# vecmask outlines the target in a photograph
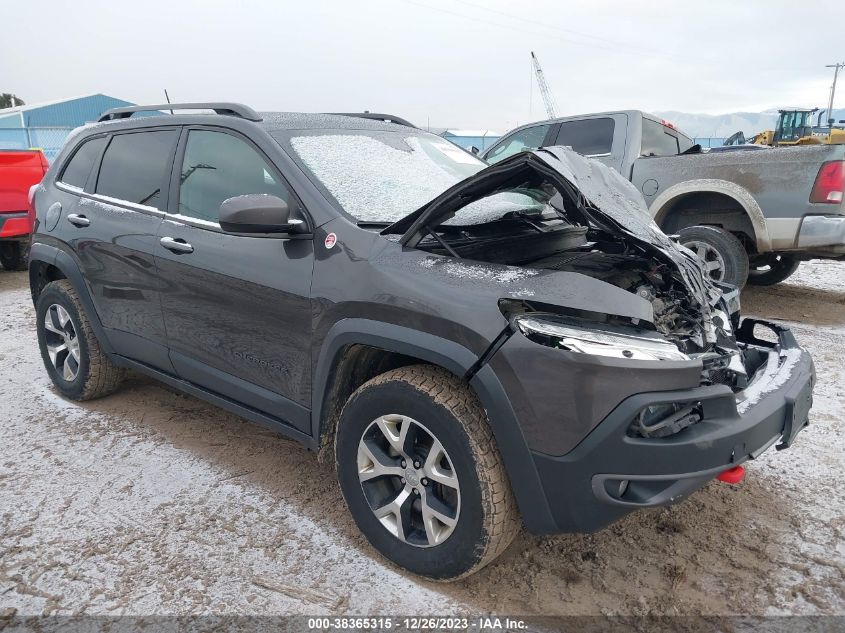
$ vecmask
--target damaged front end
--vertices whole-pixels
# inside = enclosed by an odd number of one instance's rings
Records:
[[[503,296],[498,305],[514,331],[539,344],[573,353],[638,361],[700,361],[701,367],[700,386],[725,385],[740,395],[768,360],[771,349],[751,340],[739,340],[739,301],[737,289],[713,281],[700,258],[668,237],[655,225],[639,192],[616,171],[564,148],[555,147],[519,154],[486,169],[452,187],[424,207],[382,231],[386,234],[402,233],[401,244],[456,260],[504,265],[526,269],[583,275],[605,283],[595,285],[595,293],[607,295],[609,290],[622,289],[648,305],[643,318],[617,313],[597,296],[591,301],[602,309],[589,309],[591,298],[582,298],[577,308],[550,295],[537,296],[532,290]],[[630,434],[641,437],[666,437],[702,420],[701,407],[693,403],[660,405],[643,411],[631,424]]]

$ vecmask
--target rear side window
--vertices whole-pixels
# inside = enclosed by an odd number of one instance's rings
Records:
[[[99,157],[106,142],[106,137],[98,137],[82,143],[66,166],[61,176],[60,181],[65,184],[80,188],[84,188],[95,162]]]
[[[512,135],[507,137],[488,154],[485,157],[489,163],[495,163],[519,152],[537,149],[541,146],[546,135],[550,127],[550,123],[527,128],[517,132]]]
[[[677,136],[670,132],[668,128],[657,122],[643,118],[642,143],[641,156],[674,156],[680,153],[679,144]]]
[[[570,146],[574,151],[587,156],[611,153],[615,124],[611,117],[562,122],[555,145]]]
[[[292,210],[295,205],[287,188],[275,175],[263,157],[248,143],[230,134],[203,130],[191,130],[188,137],[181,171],[178,213],[184,216],[217,223],[221,204],[229,198],[247,194],[269,194],[282,198]]]
[[[161,209],[164,203],[161,196],[162,187],[169,172],[172,152],[179,133],[174,130],[155,131],[123,134],[114,136],[105,151],[97,182],[96,193],[131,202]]]

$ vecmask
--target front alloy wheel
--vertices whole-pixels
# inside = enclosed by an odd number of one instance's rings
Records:
[[[705,270],[710,278],[715,281],[724,281],[726,265],[723,257],[716,248],[704,242],[696,240],[692,240],[684,244],[684,245],[695,253],[704,263]]]
[[[338,480],[348,508],[360,530],[381,554],[408,570],[433,579],[448,581],[470,575],[495,559],[507,547],[519,529],[520,522],[509,481],[484,410],[467,383],[443,369],[427,365],[413,365],[390,370],[364,383],[351,395],[342,410],[335,435],[335,455]]]
[[[719,227],[706,225],[698,225],[684,228],[679,231],[680,243],[695,253],[703,263],[702,272],[714,281],[727,283],[743,289],[748,277],[749,260],[745,248],[739,238],[728,231]]]
[[[443,543],[452,533],[458,521],[460,509],[460,486],[451,459],[441,443],[430,430],[412,418],[397,414],[380,416],[371,423],[362,436],[358,448],[358,474],[364,494],[375,516],[388,532],[402,541],[418,547],[429,547]]]

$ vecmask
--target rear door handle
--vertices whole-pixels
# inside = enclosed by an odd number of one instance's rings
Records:
[[[68,214],[67,219],[70,223],[78,227],[86,227],[90,225],[90,220],[86,216],[78,214]]]
[[[183,240],[170,237],[162,237],[160,240],[160,244],[167,249],[175,253],[185,254],[194,252],[193,246]]]

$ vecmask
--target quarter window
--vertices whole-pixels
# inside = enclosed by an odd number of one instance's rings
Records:
[[[588,119],[562,122],[555,145],[564,146],[569,146],[576,152],[586,156],[606,154],[611,154],[615,124],[613,118],[602,118]]]
[[[84,188],[95,162],[99,158],[106,141],[106,137],[99,137],[84,142],[75,153],[65,168],[60,179],[61,182],[81,189]]]
[[[661,124],[643,117],[642,142],[641,156],[655,157],[676,156],[680,151],[678,137]]]
[[[183,216],[217,223],[220,205],[227,199],[246,194],[270,194],[280,198],[292,206],[291,196],[286,186],[280,182],[264,159],[247,143],[231,134],[202,130],[191,130],[189,134],[181,168],[178,213]]]
[[[490,163],[495,163],[520,152],[540,148],[551,124],[545,124],[524,129],[513,134],[505,139],[490,152],[485,158]]]
[[[114,135],[105,152],[97,181],[96,193],[111,197],[161,209],[165,205],[160,194],[172,161],[171,156],[178,134],[175,129]]]

